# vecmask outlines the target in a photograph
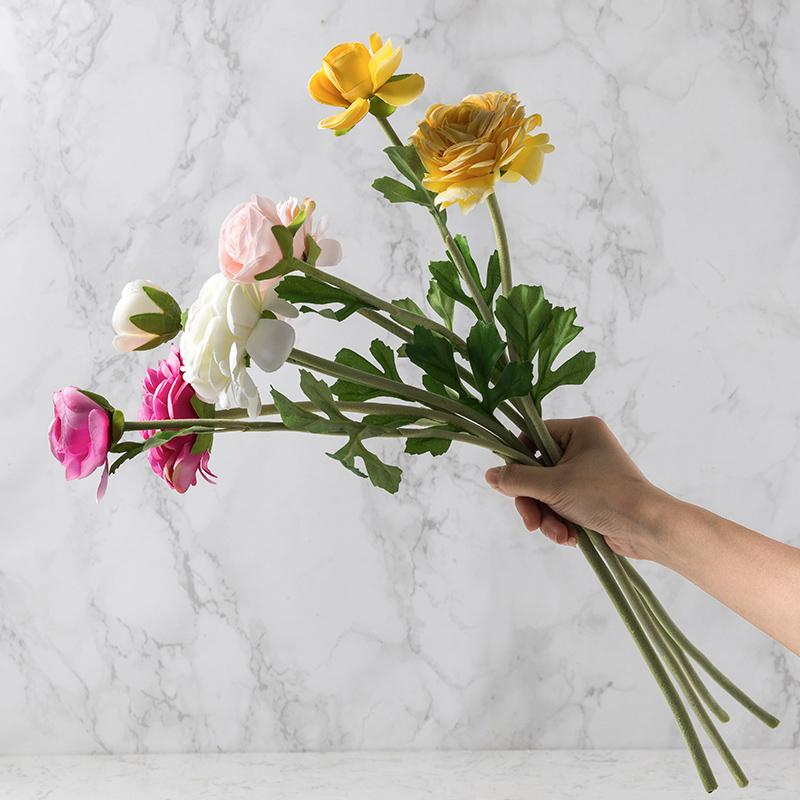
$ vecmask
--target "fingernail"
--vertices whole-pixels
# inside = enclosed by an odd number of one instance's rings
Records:
[[[485,475],[485,479],[490,486],[495,490],[499,489],[499,474],[502,467],[495,467],[488,470]]]
[[[577,537],[573,535],[571,535],[568,540],[567,543],[569,546],[574,548],[577,547]]]

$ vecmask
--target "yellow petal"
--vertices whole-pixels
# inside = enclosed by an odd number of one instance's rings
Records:
[[[372,80],[369,65],[370,54],[363,45],[358,43],[338,52],[333,56],[328,55],[322,64],[326,74],[338,88],[343,98],[351,103],[358,98],[370,97],[372,90]]]
[[[384,84],[375,94],[383,100],[391,105],[398,106],[405,106],[417,99],[424,89],[425,82],[421,75],[417,74],[412,74],[407,77],[390,83]]]
[[[396,71],[402,59],[402,47],[393,52],[390,41],[387,42],[370,60],[369,67],[373,82],[373,92],[383,86]]]
[[[318,123],[318,128],[339,130],[351,127],[360,121],[367,115],[370,105],[368,99],[358,98],[345,110],[336,115],[327,118]]]
[[[369,40],[371,52],[376,53],[382,46],[382,40],[379,34],[376,32],[371,34]]]
[[[308,90],[313,99],[323,104],[348,107],[349,103],[343,98],[334,85],[326,75],[322,69],[314,74],[309,82]]]
[[[507,171],[502,180],[508,182],[513,182],[519,179],[513,175],[525,177],[531,184],[535,184],[541,176],[546,148],[552,148],[552,145],[537,146],[532,137],[531,140],[508,166]]]

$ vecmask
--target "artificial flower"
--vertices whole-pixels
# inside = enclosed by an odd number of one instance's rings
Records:
[[[532,184],[539,180],[545,154],[554,151],[547,134],[530,135],[532,130],[542,124],[542,117],[538,114],[526,117],[524,107],[520,105],[515,94],[491,92],[483,95],[469,95],[456,105],[433,104],[410,139],[417,151],[427,174],[422,181],[425,188],[436,194],[436,203],[443,208],[457,203],[465,214],[495,191],[497,181],[515,182],[522,176]]]
[[[144,399],[138,415],[140,421],[199,418],[191,402],[196,393],[182,373],[182,361],[180,351],[172,344],[170,356],[159,362],[157,369],[148,368],[143,384]],[[170,486],[181,494],[197,483],[197,473],[212,484],[214,476],[208,469],[209,449],[199,453],[192,452],[198,439],[197,434],[177,437],[147,451],[148,460],[155,473],[165,479]],[[146,439],[153,435],[155,430],[142,431],[142,436]]]
[[[251,418],[260,412],[260,399],[258,390],[246,368],[247,356],[265,372],[275,371],[286,361],[293,347],[295,338],[294,330],[283,318],[298,316],[297,310],[287,302],[280,299],[272,288],[251,284],[234,283],[218,273],[210,278],[203,287],[198,298],[189,309],[180,348],[184,363],[184,377],[191,384],[201,400],[226,408],[237,406],[246,407]]]
[[[117,335],[112,342],[117,351],[126,352],[151,349],[175,337],[180,331],[181,310],[176,301],[156,284],[150,281],[136,280],[125,285],[113,314],[112,323]]]
[[[102,499],[106,489],[108,477],[108,454],[112,441],[110,416],[107,409],[76,387],[70,386],[54,393],[53,400],[55,417],[49,429],[48,435],[52,453],[65,469],[65,476],[68,481],[87,477],[100,467],[105,466],[97,492],[97,500]]]
[[[322,68],[312,76],[308,88],[312,97],[322,104],[345,107],[343,112],[320,121],[319,127],[344,132],[364,118],[370,109],[370,98],[377,97],[391,107],[408,105],[420,95],[424,88],[424,79],[418,74],[405,75],[390,81],[399,66],[402,56],[402,46],[394,50],[389,39],[385,44],[376,32],[369,37],[370,49],[358,41],[342,44],[333,48],[324,58]]]
[[[272,268],[285,257],[272,231],[273,226],[289,226],[302,211],[306,212],[305,220],[293,237],[293,257],[304,261],[307,257],[308,236],[312,237],[321,249],[316,261],[317,266],[335,266],[341,260],[342,252],[339,242],[324,236],[330,222],[330,217],[325,216],[320,219],[316,229],[312,234],[312,215],[316,205],[307,198],[301,204],[293,197],[277,205],[269,199],[254,194],[249,202],[240,204],[233,209],[222,224],[219,240],[219,258],[221,271],[229,280],[239,283],[250,283],[255,280],[255,276]],[[262,287],[270,285],[280,280],[278,276],[270,281],[265,281]]]

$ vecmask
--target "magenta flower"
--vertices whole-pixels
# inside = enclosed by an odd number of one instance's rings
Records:
[[[76,387],[70,386],[54,393],[53,398],[55,416],[48,433],[52,453],[65,469],[65,476],[68,481],[87,477],[101,466],[105,466],[97,492],[97,501],[101,500],[107,487],[108,473],[108,455],[111,442],[111,421],[108,411]]]
[[[196,391],[185,381],[181,370],[183,358],[173,343],[169,357],[160,361],[157,369],[148,368],[144,384],[144,399],[138,417],[142,421],[174,419],[194,419],[199,418],[191,403]],[[206,481],[213,482],[214,475],[208,470],[209,450],[199,454],[190,452],[197,439],[197,435],[178,436],[164,444],[147,451],[149,461],[155,473],[164,478],[170,486],[180,493],[185,493],[189,487],[196,484],[198,471]],[[155,430],[141,432],[145,440],[153,435]]]

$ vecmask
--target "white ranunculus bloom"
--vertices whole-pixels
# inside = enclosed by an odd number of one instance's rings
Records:
[[[260,399],[257,387],[245,368],[245,356],[249,355],[253,363],[268,373],[277,370],[287,359],[293,347],[295,338],[294,329],[281,318],[299,315],[294,307],[279,298],[272,288],[267,288],[263,295],[258,284],[236,284],[220,274],[210,278],[203,287],[198,298],[190,308],[180,346],[185,378],[203,401],[227,408],[239,406],[246,407],[251,418],[260,413]],[[273,312],[278,319],[262,319],[264,309]]]

